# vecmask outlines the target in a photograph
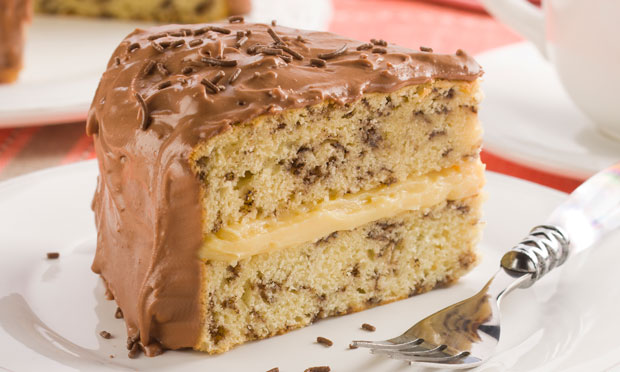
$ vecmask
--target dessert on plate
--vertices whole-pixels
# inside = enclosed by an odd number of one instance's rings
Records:
[[[245,342],[283,333],[309,324],[318,319],[353,312],[408,297],[454,281],[471,269],[477,261],[476,245],[480,237],[483,166],[479,158],[481,131],[476,112],[481,96],[477,79],[483,74],[478,64],[463,51],[448,55],[436,54],[426,47],[416,51],[375,40],[363,42],[328,33],[246,23],[236,18],[229,24],[170,25],[132,32],[115,50],[104,73],[89,113],[86,132],[94,137],[100,173],[93,203],[98,234],[97,250],[92,269],[102,277],[125,317],[131,346],[152,355],[167,349],[191,348],[217,354]]]
[[[35,0],[35,11],[43,13],[87,16],[94,17],[107,17],[151,21],[169,23],[193,23],[213,21],[226,18],[227,16],[245,14],[250,11],[251,4],[250,0],[104,0]]]
[[[31,6],[29,0],[4,0],[0,2],[0,84],[14,82],[18,77],[19,72],[22,67],[22,58],[24,47],[26,33],[26,29],[31,20]]]

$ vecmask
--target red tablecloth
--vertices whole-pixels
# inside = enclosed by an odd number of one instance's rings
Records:
[[[430,1],[396,0],[333,0],[334,12],[330,27],[331,31],[363,40],[374,38],[380,38],[409,47],[429,46],[438,52],[454,53],[459,47],[473,54],[521,40],[520,37],[475,7],[465,6],[449,6],[436,4]],[[35,170],[57,165],[66,164],[94,157],[92,140],[84,135],[84,123],[69,123],[59,125],[39,127],[0,129],[0,180]],[[564,191],[572,191],[582,181],[566,177],[559,177],[508,161],[496,155],[483,152],[482,157],[487,164],[488,169],[526,179]],[[462,5],[472,0],[459,0]],[[450,2],[443,0],[442,4]]]

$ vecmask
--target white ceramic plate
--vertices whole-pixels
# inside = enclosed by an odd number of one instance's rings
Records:
[[[18,81],[14,84],[0,85],[0,128],[73,122],[84,120],[100,78],[113,51],[121,40],[137,27],[149,27],[151,23],[69,17],[36,16],[29,31],[25,53],[25,65]],[[310,2],[303,0],[260,0],[254,1],[252,13],[247,17],[250,21],[269,22],[275,18],[282,25],[305,29],[326,30],[331,14],[330,0],[317,0]]]
[[[485,99],[481,107],[480,116],[485,128],[484,145],[486,150],[507,159],[556,174],[583,179],[620,160],[620,142],[614,141],[598,131],[591,122],[570,100],[551,65],[541,56],[531,43],[518,43],[484,53],[476,57],[485,72],[482,86],[485,93]]]
[[[104,290],[100,279],[89,270],[95,249],[95,233],[92,213],[89,207],[97,175],[96,162],[90,161],[31,174],[0,184],[0,371],[136,370],[215,371],[264,371],[277,366],[283,371],[300,371],[310,366],[330,365],[334,371],[412,371],[405,363],[374,356],[362,349],[347,350],[348,343],[354,339],[384,339],[399,334],[417,320],[435,310],[475,293],[496,269],[502,253],[545,217],[565,197],[561,193],[509,177],[489,173],[487,190],[489,197],[486,207],[487,226],[481,248],[484,257],[480,266],[454,286],[355,314],[320,321],[311,326],[269,339],[246,344],[222,355],[213,356],[191,351],[168,351],[156,358],[128,359],[125,344],[126,335],[123,321],[114,318],[115,304],[104,299]],[[530,289],[517,291],[506,299],[502,310],[504,326],[498,354],[479,371],[599,371],[620,364],[620,345],[617,341],[620,327],[617,317],[620,305],[620,273],[618,269],[620,236],[614,235],[587,258],[577,257]],[[334,346],[328,349],[313,342],[319,335],[334,340]],[[375,325],[378,330],[372,334],[359,329],[363,321]],[[61,255],[58,260],[46,260],[47,251],[58,251]],[[97,334],[104,329],[115,335],[110,341],[103,339]]]

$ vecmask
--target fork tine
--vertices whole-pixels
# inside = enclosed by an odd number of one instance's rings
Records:
[[[410,355],[404,354],[400,352],[395,352],[388,355],[390,358],[412,362],[431,363],[449,363],[456,362],[464,358],[469,357],[470,353],[466,351],[453,355],[449,355],[445,354],[440,356],[420,356]]]
[[[438,346],[430,349],[414,350],[400,350],[399,352],[405,355],[418,356],[427,356],[430,354],[441,352],[447,348],[447,345],[440,345]]]
[[[352,342],[352,345],[358,347],[368,348],[376,350],[392,350],[396,351],[413,347],[418,345],[424,342],[424,340],[420,338],[414,340],[402,343],[394,343],[387,341],[364,341],[360,340]]]
[[[374,354],[383,354],[402,353],[414,352],[416,351],[423,352],[429,349],[425,348],[424,348],[420,346],[412,346],[414,347],[410,347],[401,349],[377,349],[373,348],[369,351]]]

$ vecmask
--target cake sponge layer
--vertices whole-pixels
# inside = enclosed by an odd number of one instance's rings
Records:
[[[465,160],[478,157],[482,133],[476,113],[481,94],[477,82],[439,80],[406,87],[391,93],[372,93],[351,104],[341,105],[327,102],[301,109],[289,110],[242,123],[198,146],[192,155],[193,168],[203,182],[202,198],[204,207],[204,234],[216,233],[224,226],[247,222],[312,208],[326,200],[398,183],[412,177],[451,167]]]
[[[96,17],[111,17],[125,19],[147,20],[171,23],[196,23],[223,19],[231,14],[241,14],[249,11],[249,0],[117,0],[35,0],[35,11],[44,13],[78,15]]]
[[[393,217],[375,221],[348,231],[338,231],[316,242],[303,244],[292,248],[253,256],[239,261],[234,266],[221,261],[206,261],[203,268],[203,331],[195,348],[211,353],[220,353],[246,341],[264,338],[308,325],[317,319],[357,311],[425,292],[437,286],[451,283],[468,271],[477,261],[475,246],[480,236],[480,194],[466,199],[447,201],[423,210],[405,212]]]

